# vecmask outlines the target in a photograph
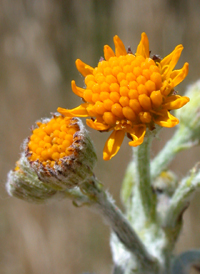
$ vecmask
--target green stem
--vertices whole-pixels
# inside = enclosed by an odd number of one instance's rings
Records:
[[[146,218],[147,219],[151,219],[152,221],[155,217],[155,207],[156,197],[152,190],[151,186],[150,165],[150,150],[152,138],[151,136],[147,136],[142,144],[134,149],[134,156],[136,167],[136,179],[135,177],[136,186],[138,189]]]
[[[121,243],[123,243],[126,248],[133,254],[137,257],[138,261],[143,265],[145,265],[151,268],[155,263],[156,265],[156,260],[150,255],[140,239],[124,216],[116,205],[111,202],[108,195],[105,195],[105,193],[99,193],[97,197],[97,203],[93,205],[100,210],[99,211],[104,217],[110,225],[113,231],[114,231]]]
[[[158,269],[158,264],[157,259],[150,254],[145,246],[131,225],[125,217],[121,211],[115,204],[113,200],[108,193],[102,189],[102,185],[95,177],[91,177],[90,180],[84,182],[81,187],[84,192],[88,197],[91,202],[91,209],[96,209],[96,211],[102,215],[113,231],[117,237],[119,241],[125,248],[125,250],[130,252],[136,259],[138,267],[142,269],[142,273],[157,273]]]
[[[191,175],[186,178],[183,179],[179,186],[176,190],[170,202],[170,205],[166,213],[165,222],[164,220],[163,227],[164,227],[173,229],[181,220],[182,222],[182,217],[183,213],[188,206],[194,194],[200,186],[200,172],[197,173],[196,168],[196,167],[191,171]]]
[[[191,141],[191,135],[187,128],[185,127],[179,127],[179,128],[175,133],[173,137],[171,138],[160,152],[154,159],[151,166],[151,171],[152,181],[156,179],[161,173],[164,170],[168,167],[169,163],[173,160],[177,153],[181,151],[189,148],[195,145],[195,143]]]
[[[64,193],[65,197],[70,199],[74,202],[73,203],[75,206],[90,205],[93,201],[90,200],[87,196],[82,193],[79,187],[75,187],[71,189],[67,189],[64,191],[60,193]]]

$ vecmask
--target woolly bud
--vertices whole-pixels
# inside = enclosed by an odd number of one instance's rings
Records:
[[[168,170],[167,171],[163,171],[155,180],[153,186],[156,192],[158,192],[158,194],[164,194],[168,196],[169,197],[171,197],[174,193],[178,185],[178,179],[177,177],[172,171]]]
[[[64,117],[60,115],[55,115],[50,119],[44,119],[41,121],[36,123],[36,127],[32,129],[32,135],[24,141],[23,150],[20,160],[17,163],[15,170],[9,172],[8,177],[8,181],[6,185],[7,190],[10,195],[32,202],[42,202],[45,200],[50,198],[56,194],[56,198],[65,197],[67,192],[89,179],[93,174],[93,168],[97,159],[92,142],[80,119],[76,118]]]
[[[34,171],[30,169],[28,173],[24,172],[18,165],[14,170],[9,172],[6,186],[7,192],[8,192],[10,196],[14,196],[18,198],[29,202],[38,203],[42,203],[48,199],[52,198],[57,192],[55,190],[51,189],[46,186],[38,179],[37,175]]]

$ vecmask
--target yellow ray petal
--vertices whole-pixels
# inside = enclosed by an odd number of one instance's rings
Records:
[[[170,78],[174,79],[172,81],[172,82],[174,86],[174,87],[178,85],[178,84],[184,80],[188,73],[189,65],[188,63],[185,63],[182,69],[175,71],[171,73]]]
[[[169,63],[169,64],[164,67],[163,76],[165,78],[169,78],[172,71],[176,65],[180,57],[181,53],[183,49],[183,46],[181,45],[179,46],[177,46],[173,52],[172,56],[170,57],[172,57]]]
[[[132,137],[133,139],[133,141],[130,141],[129,144],[130,146],[134,146],[134,147],[139,145],[143,143],[143,141],[146,131],[146,126],[144,125],[140,125],[142,126],[134,126],[134,128],[130,130],[128,130],[128,131]]]
[[[159,125],[163,127],[173,127],[179,123],[179,120],[171,114],[170,113],[169,111],[165,110],[164,110],[160,113],[161,115],[154,119],[154,122]]]
[[[108,61],[110,58],[115,56],[115,54],[113,50],[107,45],[105,45],[104,48],[104,56],[106,61]]]
[[[72,80],[71,83],[71,87],[73,92],[80,97],[83,98],[83,96],[85,89],[78,87],[76,85],[74,80]]]
[[[183,46],[180,44],[181,45],[177,45],[173,51],[168,55],[164,58],[162,59],[160,63],[161,67],[162,68],[170,63],[175,53],[176,55],[177,51],[178,53],[181,54],[182,50],[183,50]],[[179,57],[181,56],[179,54]]]
[[[92,119],[87,119],[86,122],[88,126],[96,130],[100,131],[104,131],[109,129],[111,127],[108,125],[106,125],[102,123],[97,121],[98,120],[93,121]]]
[[[147,36],[145,32],[144,31],[141,35],[141,40],[137,48],[136,55],[141,55],[146,58],[149,58],[149,41]]]
[[[117,57],[121,55],[126,55],[127,53],[126,49],[123,43],[120,38],[116,35],[115,35],[113,39],[115,46],[115,53]]]
[[[93,70],[95,70],[90,66],[86,64],[79,59],[77,59],[75,63],[78,71],[85,77],[90,74],[93,74]]]
[[[96,117],[97,115],[95,107],[93,104],[89,104],[87,108],[88,116],[92,117]]]
[[[87,117],[89,116],[87,111],[86,108],[87,108],[89,104],[87,103],[85,103],[75,108],[70,110],[58,107],[57,111],[63,115],[67,117]]]
[[[184,67],[182,67],[182,68],[177,70],[173,70],[170,75],[170,78],[173,79],[182,72],[182,71]],[[189,64],[187,63],[184,64],[185,67],[185,64],[188,64],[189,67]]]
[[[165,103],[163,105],[163,109],[173,110],[174,109],[178,109],[182,107],[191,100],[187,97],[185,96],[173,95],[168,97],[167,96]]]
[[[122,143],[125,135],[125,131],[123,130],[114,130],[111,134],[106,143],[104,147],[103,154],[103,159],[105,160],[109,160],[116,155],[119,150]]]

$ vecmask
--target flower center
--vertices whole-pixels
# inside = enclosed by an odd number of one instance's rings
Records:
[[[73,142],[73,136],[75,132],[79,130],[78,124],[71,124],[71,118],[59,116],[52,118],[48,123],[37,122],[38,128],[34,129],[29,141],[28,146],[28,150],[31,154],[28,160],[32,161],[39,160],[44,165],[49,165],[54,166],[55,162],[64,157],[71,155],[73,151],[71,146]]]
[[[159,68],[151,58],[145,58],[142,56],[136,56],[132,54],[128,54],[124,56],[112,57],[107,61],[100,61],[95,69],[94,68],[93,74],[86,76],[85,80],[86,88],[83,97],[86,102],[90,103],[87,109],[89,115],[95,117],[102,117],[104,122],[109,125],[114,126],[116,121],[127,120],[133,122],[134,124],[141,123],[151,123],[151,116],[150,111],[153,109],[157,109],[162,103],[162,95],[160,91],[162,84],[162,77]]]

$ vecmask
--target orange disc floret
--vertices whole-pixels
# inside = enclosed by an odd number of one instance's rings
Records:
[[[160,88],[161,78],[161,74],[160,69],[152,59],[141,56],[142,55],[136,56],[132,54],[128,54],[124,56],[112,57],[112,61],[100,61],[98,65],[95,69],[95,77],[91,75],[86,76],[85,81],[86,85],[86,89],[83,97],[86,102],[95,104],[95,110],[96,116],[101,115],[103,116],[105,111],[114,109],[113,113],[117,119],[121,119],[130,120],[126,117],[129,117],[131,122],[143,123],[141,122],[139,114],[135,120],[134,109],[136,108],[129,105],[129,100],[136,99],[140,102],[142,102],[141,107],[141,111],[151,108],[151,104],[150,99],[151,93]],[[141,94],[146,94],[150,100],[146,104],[138,98]],[[123,111],[122,108],[127,107],[128,105],[130,108]],[[127,111],[132,114],[128,115],[127,116]],[[116,103],[118,104],[117,107],[116,109]],[[154,107],[157,104],[153,104]],[[98,88],[100,84],[100,89]]]
[[[116,154],[119,149],[125,133],[134,140],[128,143],[132,146],[136,146],[142,143],[147,128],[151,130],[155,128],[155,124],[165,127],[173,127],[179,122],[169,111],[180,108],[188,102],[190,98],[184,97],[178,97],[174,96],[174,88],[187,76],[188,70],[188,63],[186,63],[181,70],[173,70],[180,57],[183,47],[182,45],[177,46],[172,53],[171,53],[162,60],[156,56],[150,57],[148,36],[143,32],[135,54],[126,51],[122,41],[116,36],[114,37],[115,53],[108,45],[104,46],[104,53],[105,61],[101,58],[98,64],[94,69],[79,60],[75,61],[78,71],[85,77],[86,88],[78,92],[74,81],[72,81],[72,88],[73,92],[84,99],[85,103],[74,109],[69,110],[58,108],[58,111],[62,114],[71,117],[86,117],[91,116],[92,120],[87,120],[87,125],[97,130],[103,131],[114,130],[106,143],[104,150],[104,160],[110,159]]]
[[[57,162],[62,158],[70,155],[74,152],[71,146],[73,142],[74,137],[74,133],[79,130],[78,124],[71,123],[71,118],[60,116],[54,116],[50,121],[42,123],[38,121],[37,125],[38,127],[33,130],[32,134],[28,143],[28,151],[31,155],[29,158],[30,161],[34,161],[39,160],[44,165],[50,165],[52,168],[57,160]]]

